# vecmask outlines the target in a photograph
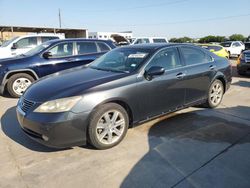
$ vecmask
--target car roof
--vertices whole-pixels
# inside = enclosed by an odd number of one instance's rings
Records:
[[[56,39],[52,41],[56,43],[58,42],[62,42],[67,41],[69,42],[73,41],[71,42],[78,41],[93,41],[97,42],[95,41],[101,42],[105,42],[109,41],[109,42],[112,40],[107,40],[93,39],[78,38],[69,38],[65,39]]]
[[[211,44],[207,43],[209,44],[196,44],[199,46],[214,46],[223,47],[221,45],[217,44]]]
[[[192,44],[180,43],[149,43],[145,44],[140,44],[125,46],[119,48],[126,48],[141,49],[146,49],[154,51],[162,48],[169,47],[185,46],[191,46],[196,47],[196,46]]]

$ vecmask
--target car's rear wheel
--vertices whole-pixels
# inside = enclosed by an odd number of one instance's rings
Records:
[[[220,80],[216,79],[211,85],[208,92],[210,93],[208,93],[207,106],[210,108],[215,108],[220,105],[221,102],[223,98],[224,92],[224,86],[222,82]]]
[[[10,77],[7,83],[7,89],[9,93],[12,97],[18,98],[18,97],[22,96],[26,89],[34,82],[34,78],[31,76],[25,73],[19,73]]]
[[[125,109],[121,106],[115,103],[109,103],[102,105],[94,111],[92,115],[91,114],[90,123],[88,129],[89,143],[98,149],[107,149],[113,147],[121,142],[125,136],[127,132],[129,121],[128,115]]]

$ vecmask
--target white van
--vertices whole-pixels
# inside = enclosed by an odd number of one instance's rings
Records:
[[[26,53],[27,52],[38,45],[49,40],[59,39],[63,39],[64,37],[63,35],[47,34],[35,34],[31,35],[27,35],[13,38],[8,41],[4,42],[0,47],[0,59],[12,57],[22,54]]]
[[[131,43],[132,45],[137,44],[154,43],[168,43],[168,39],[164,37],[139,37],[141,38],[137,38],[133,39],[133,42]]]

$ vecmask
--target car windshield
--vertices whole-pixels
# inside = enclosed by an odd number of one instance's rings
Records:
[[[151,50],[146,49],[120,48],[109,52],[99,58],[89,65],[90,68],[95,69],[107,71],[118,72],[124,72],[128,73],[132,72],[138,68],[145,60],[149,55],[150,51]]]
[[[48,42],[43,43],[32,49],[24,54],[22,55],[27,56],[31,56],[41,52],[42,51],[49,46],[50,46],[51,42],[52,41],[48,41]]]
[[[4,42],[1,46],[2,47],[6,47],[18,38],[19,37],[15,37],[9,40]]]
[[[230,47],[231,46],[231,42],[224,42],[226,43],[222,43],[220,44],[224,47]]]

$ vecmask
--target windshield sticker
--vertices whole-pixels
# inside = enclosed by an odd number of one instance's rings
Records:
[[[131,54],[127,57],[130,58],[143,58],[148,54],[142,53],[138,54]]]

